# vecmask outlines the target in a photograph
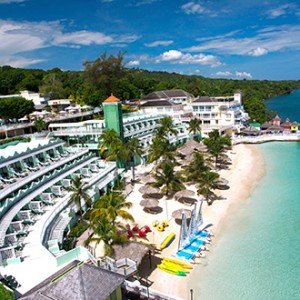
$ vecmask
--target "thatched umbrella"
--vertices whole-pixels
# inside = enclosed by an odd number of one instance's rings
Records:
[[[182,214],[185,214],[186,218],[189,219],[191,218],[191,214],[192,214],[191,210],[185,209],[182,208],[182,209],[175,210],[172,214],[172,216],[173,218],[178,220],[182,220]]]
[[[157,199],[151,198],[146,198],[148,199],[144,199],[140,201],[140,205],[144,207],[145,208],[153,208],[158,206],[159,202]]]
[[[283,129],[281,126],[274,124],[268,128],[267,131],[268,132],[280,132],[284,131],[284,127]]]
[[[229,185],[229,181],[224,178],[220,177],[215,181],[216,187],[218,189],[222,189],[220,190],[227,189],[229,188],[228,183]]]
[[[246,135],[250,135],[254,136],[259,135],[260,132],[258,128],[251,126],[250,126],[246,128],[241,131],[242,134]]]
[[[141,175],[140,178],[143,182],[147,183],[151,183],[155,182],[155,177],[154,179],[153,175],[149,174],[147,175]]]
[[[120,245],[114,245],[113,248],[113,252],[111,256],[113,259],[118,260],[123,258],[127,258],[132,260],[136,262],[139,266],[144,256],[150,252],[154,253],[154,248],[151,246],[136,242],[130,242]]]
[[[139,192],[141,192],[143,194],[157,194],[159,193],[159,189],[148,185],[144,185],[146,186],[141,186],[143,187],[139,188]]]
[[[179,200],[181,198],[189,198],[194,196],[195,194],[195,192],[190,190],[183,190],[176,192],[174,196],[175,198],[175,200]]]

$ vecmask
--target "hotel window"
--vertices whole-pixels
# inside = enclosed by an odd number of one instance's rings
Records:
[[[204,110],[204,106],[200,106],[199,109],[202,113]]]
[[[218,114],[214,113],[210,116],[213,118],[217,118]]]
[[[203,114],[203,118],[207,119],[210,118],[210,114]]]
[[[210,120],[205,120],[204,119],[203,124],[210,124]]]
[[[193,112],[198,112],[198,106],[193,106]]]
[[[209,106],[205,106],[205,111],[211,111],[211,108],[213,107]]]

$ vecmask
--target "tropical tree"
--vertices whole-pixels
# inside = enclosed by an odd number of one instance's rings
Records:
[[[100,148],[100,153],[102,154],[106,151],[110,151],[115,144],[121,142],[120,136],[118,134],[114,129],[105,129],[101,135],[100,134],[98,148]]]
[[[182,179],[179,173],[174,172],[174,165],[173,163],[169,161],[164,161],[166,162],[161,163],[160,167],[157,169],[157,173],[154,175],[155,181],[152,185],[155,187],[162,188],[162,191],[167,195],[168,195],[170,191],[178,191],[184,189],[184,185],[182,183]]]
[[[69,202],[70,203],[74,203],[77,207],[80,214],[81,219],[83,215],[82,205],[81,204],[82,200],[84,201],[87,207],[91,207],[92,203],[92,201],[87,191],[88,190],[88,186],[87,182],[82,181],[82,177],[81,176],[77,176],[71,180],[71,185],[67,189],[67,191],[71,192],[71,196]]]
[[[7,300],[15,300],[16,298],[14,296],[13,292],[9,291],[11,290],[6,289],[2,283],[0,283],[0,299]]]
[[[173,123],[173,120],[171,116],[166,116],[159,120],[159,126],[156,132],[159,135],[157,136],[161,135],[166,138],[168,139],[168,135],[171,134],[175,135],[176,136],[178,135],[178,131]]]
[[[131,138],[126,142],[124,146],[127,152],[130,164],[131,164],[132,175],[132,179],[134,182],[135,178],[135,172],[134,157],[141,157],[143,152],[142,150],[142,146],[140,144],[139,140],[136,138]]]
[[[199,138],[198,138],[201,134],[201,132],[200,119],[196,118],[194,118],[190,120],[188,124],[188,132],[193,134],[193,139],[199,141]]]
[[[33,101],[22,98],[13,97],[11,98],[6,98],[0,99],[0,117],[5,120],[6,119],[18,119],[33,112],[34,110],[34,105]]]
[[[46,124],[44,120],[42,119],[44,118],[39,117],[34,121],[34,125],[38,131],[39,132],[40,132],[45,129],[46,129]]]
[[[90,223],[90,228],[91,228],[93,232],[92,236],[88,238],[85,242],[86,244],[90,244],[92,242],[96,242],[97,246],[102,240],[104,244],[104,247],[105,255],[107,255],[111,254],[112,250],[112,245],[115,244],[121,244],[127,242],[127,240],[126,236],[119,233],[120,231],[125,229],[118,223],[114,223],[114,225],[109,218],[108,220],[105,216],[101,215]]]
[[[212,192],[216,187],[216,181],[219,177],[219,174],[215,172],[210,171],[206,171],[205,173],[204,171],[198,179],[198,189],[197,191],[198,195],[203,195],[209,206],[210,205],[214,202],[210,196]]]
[[[206,172],[210,170],[210,167],[208,162],[205,158],[203,154],[199,152],[195,152],[193,155],[193,158],[188,165],[184,166],[183,167],[183,173],[185,176],[186,181],[193,181],[193,182],[197,181],[200,176],[201,176],[203,172]]]
[[[134,221],[133,216],[127,211],[124,209],[129,209],[133,206],[131,202],[126,201],[126,197],[122,194],[117,192],[111,192],[104,195],[97,200],[95,202],[90,214],[90,221],[92,222],[96,219],[100,217],[104,217],[108,219],[113,224],[115,224],[117,217],[126,220]]]
[[[168,140],[164,138],[154,137],[151,144],[150,143],[149,156],[149,162],[153,162],[153,161],[157,162],[159,159],[171,161],[175,161],[174,151],[175,149]]]
[[[217,167],[217,164],[219,156],[225,152],[231,145],[231,140],[229,136],[221,136],[218,130],[213,130],[213,131],[209,133],[209,137],[205,139],[204,139],[203,143],[207,146],[209,152],[215,160],[215,167]]]

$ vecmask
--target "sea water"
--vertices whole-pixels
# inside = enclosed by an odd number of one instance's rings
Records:
[[[300,90],[296,90],[291,93],[292,94],[280,96],[269,99],[265,102],[267,109],[269,110],[278,112],[280,117],[285,121],[286,118],[289,118],[291,122],[296,121],[300,123]]]
[[[263,153],[266,164],[266,174],[248,199],[240,203],[234,212],[228,214],[221,233],[214,239],[210,252],[205,259],[197,259],[201,262],[191,275],[189,289],[193,290],[191,297],[196,300],[225,300],[246,299],[265,300],[269,299],[276,300],[287,300],[300,299],[300,143],[294,142],[274,142],[253,146]],[[275,106],[280,115],[291,119],[300,121],[300,92],[299,90],[279,101]],[[285,104],[289,103],[289,111],[285,109]],[[268,102],[269,107],[276,108]]]

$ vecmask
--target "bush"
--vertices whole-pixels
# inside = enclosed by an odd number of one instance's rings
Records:
[[[17,299],[15,298],[13,293],[10,290],[6,289],[2,283],[0,283],[0,299],[3,300],[13,300]]]
[[[62,248],[66,251],[68,251],[74,248],[76,240],[79,237],[88,229],[88,223],[83,221],[79,221],[70,231],[68,235],[64,240],[62,246]]]

